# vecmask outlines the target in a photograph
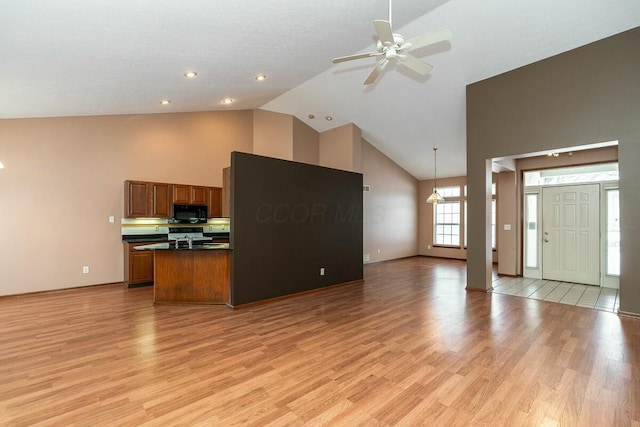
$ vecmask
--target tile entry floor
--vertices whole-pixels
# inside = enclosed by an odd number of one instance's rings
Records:
[[[616,289],[566,282],[518,277],[494,277],[492,292],[548,301],[611,312],[617,312],[619,307],[618,289]]]

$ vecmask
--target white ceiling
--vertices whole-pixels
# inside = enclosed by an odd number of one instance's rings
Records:
[[[411,52],[434,66],[430,76],[420,77],[403,68],[389,67],[374,85],[362,86],[376,59],[366,59],[334,65],[331,58],[374,50],[375,36],[372,20],[388,18],[387,0],[189,0],[0,0],[0,118],[12,118],[250,109],[258,108],[292,114],[320,132],[350,122],[361,128],[365,138],[420,180],[433,177],[433,146],[439,146],[438,161],[439,177],[465,175],[465,85],[478,81],[615,34],[640,26],[640,0],[396,0],[393,5],[393,31],[408,38],[443,27],[450,27],[454,33],[452,40]],[[199,73],[196,79],[185,79],[182,74],[191,69]],[[262,72],[269,77],[263,82],[255,82],[254,77]],[[226,97],[236,100],[229,107],[218,103]],[[162,98],[172,100],[168,106],[159,105]],[[326,114],[335,118],[331,122],[324,120]]]

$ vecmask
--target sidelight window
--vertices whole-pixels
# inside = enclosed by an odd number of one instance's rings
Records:
[[[525,267],[528,268],[534,269],[538,268],[538,193],[530,193],[525,196],[525,228],[524,232],[525,250]]]
[[[619,204],[619,191],[617,188],[605,189],[606,195],[606,274],[612,276],[620,276],[620,227]]]

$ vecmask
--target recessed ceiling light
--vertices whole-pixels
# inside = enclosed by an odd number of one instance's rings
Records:
[[[333,119],[333,117],[328,115],[329,116],[325,116],[325,120],[330,121],[334,120]]]
[[[167,105],[171,103],[171,101],[167,99],[163,99],[165,100],[161,100],[160,103],[160,104],[164,105]]]
[[[187,78],[193,78],[197,76],[198,74],[197,72],[193,71],[187,71],[189,72],[185,72],[184,75]]]
[[[233,101],[234,100],[230,98],[226,98],[224,99],[219,103],[224,104],[231,104]]]
[[[267,76],[263,74],[260,74],[255,77],[255,80],[260,81],[266,80]]]
[[[310,119],[314,119],[315,117],[315,115],[313,114],[308,114],[308,118]]]

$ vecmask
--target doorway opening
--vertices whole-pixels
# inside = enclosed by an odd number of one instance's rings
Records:
[[[618,175],[618,163],[601,164],[559,168],[524,172],[523,259],[523,276],[527,278],[576,283],[618,289],[620,270],[620,235]]]

